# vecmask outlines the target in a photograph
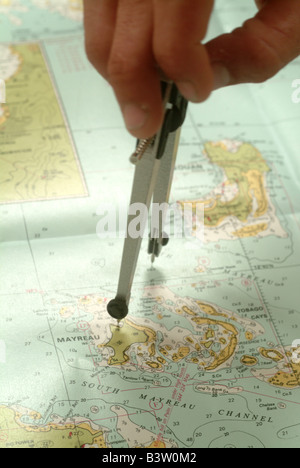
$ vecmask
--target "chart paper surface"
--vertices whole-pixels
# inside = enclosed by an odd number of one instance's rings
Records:
[[[196,448],[299,447],[300,443],[300,327],[299,285],[300,265],[300,147],[299,142],[300,102],[300,61],[296,60],[271,80],[261,85],[244,85],[215,92],[203,105],[191,105],[182,132],[170,202],[181,208],[185,203],[204,204],[204,234],[186,239],[172,239],[152,268],[147,253],[147,240],[143,243],[133,287],[129,315],[120,328],[107,314],[106,305],[116,294],[123,244],[121,236],[98,237],[97,232],[105,204],[115,208],[116,215],[129,202],[134,170],[128,160],[136,142],[126,131],[110,86],[94,71],[85,57],[82,22],[82,4],[78,1],[0,1],[0,77],[6,83],[6,102],[0,106],[0,447]],[[254,4],[233,1],[217,2],[208,37],[228,32],[255,13]]]

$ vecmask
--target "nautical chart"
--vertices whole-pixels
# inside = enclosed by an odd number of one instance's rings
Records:
[[[172,239],[158,261],[152,267],[143,244],[133,288],[130,313],[120,326],[106,314],[106,303],[115,296],[123,245],[121,237],[98,238],[97,229],[103,204],[118,205],[129,201],[134,170],[128,160],[136,141],[126,132],[112,91],[87,62],[83,44],[81,1],[0,1],[0,77],[6,83],[6,103],[0,104],[0,382],[0,447],[169,448],[247,448],[298,447],[300,443],[300,333],[299,282],[300,264],[299,139],[300,105],[295,98],[295,80],[299,79],[299,59],[263,85],[245,85],[218,91],[203,105],[190,105],[182,133],[171,198],[178,207],[197,202],[204,205],[203,236],[186,239]],[[209,33],[211,37],[235,27],[256,11],[250,2],[240,8],[232,1],[217,2]]]

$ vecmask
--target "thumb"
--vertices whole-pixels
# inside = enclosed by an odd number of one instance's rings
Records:
[[[243,26],[235,30],[230,34],[225,34],[211,41],[206,45],[215,73],[215,89],[234,84],[251,82],[256,83],[262,82],[272,77],[300,54],[300,0],[264,0],[261,8],[255,17],[245,22]]]

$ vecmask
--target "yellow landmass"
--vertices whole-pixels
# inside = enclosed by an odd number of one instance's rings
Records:
[[[164,298],[161,296],[159,296],[155,298],[155,301],[159,304],[163,304],[164,302]]]
[[[0,123],[0,127],[9,117],[9,113],[8,106],[4,104],[1,104],[1,108]]]
[[[191,357],[193,358],[190,358],[190,362],[194,364],[199,364],[199,359],[195,357]]]
[[[227,317],[227,315],[217,311],[212,305],[206,304],[200,301],[195,301],[203,312],[209,315]]]
[[[173,362],[178,362],[185,358],[191,353],[191,349],[188,347],[180,347],[176,353],[173,353],[172,358]]]
[[[236,231],[232,233],[235,236],[240,238],[244,238],[256,236],[260,233],[265,231],[269,228],[267,223],[260,223],[253,225],[247,226]]]
[[[190,347],[186,346],[183,346],[178,349],[178,354],[181,359],[182,359],[189,355],[190,353]]]
[[[74,145],[56,92],[49,73],[48,68],[38,43],[14,45],[11,49],[13,53],[19,55],[21,64],[16,74],[6,82],[6,88],[9,99],[5,107],[5,120],[1,119],[0,128],[0,203],[55,199],[86,196],[87,192]]]
[[[279,371],[271,378],[268,381],[271,385],[288,389],[292,389],[300,387],[300,364],[299,364],[292,363],[287,365],[288,370],[287,372],[281,371]]]
[[[210,366],[206,367],[206,369],[204,370],[210,371],[215,369],[223,364],[230,359],[233,355],[236,349],[238,342],[237,338],[238,337],[234,336],[230,339],[229,345],[217,355],[216,354],[215,360]]]
[[[123,324],[121,328],[117,326],[111,326],[112,336],[109,342],[102,346],[109,347],[113,348],[114,354],[109,360],[108,365],[118,365],[125,364],[129,359],[128,355],[126,354],[128,350],[133,344],[140,343],[145,343],[146,345],[150,345],[150,355],[153,355],[155,351],[151,345],[156,342],[156,333],[152,329],[145,327],[140,326],[126,319]]]
[[[169,352],[164,348],[160,348],[159,350],[161,354],[165,355],[166,356],[170,355],[169,354]]]
[[[197,316],[196,312],[195,312],[192,310],[187,306],[183,306],[182,309],[183,311],[189,315],[195,316],[196,314]]]
[[[158,362],[162,364],[166,364],[166,360],[159,356],[158,355],[157,360]]]
[[[153,342],[148,349],[149,356],[151,356],[151,357],[155,355],[155,345]]]
[[[205,335],[205,337],[207,340],[211,338],[214,338],[215,334],[214,330],[212,329],[208,329]]]
[[[222,321],[218,321],[213,319],[198,317],[191,319],[199,325],[215,325],[222,328],[224,336],[231,335],[229,338],[228,336],[229,342],[225,348],[219,353],[212,352],[211,354],[214,358],[213,363],[206,367],[205,366],[205,370],[210,371],[215,369],[224,363],[232,357],[236,349],[238,341],[237,340],[238,332],[236,328],[232,325],[228,323]],[[228,341],[223,338],[226,344]],[[221,338],[219,341],[221,342]]]
[[[258,361],[258,359],[256,357],[247,355],[243,355],[241,359],[241,363],[245,365],[246,366],[251,367],[257,365]]]
[[[23,415],[17,411],[5,406],[0,406],[0,448],[79,448],[83,445],[87,444],[91,445],[96,443],[99,447],[108,448],[105,442],[103,431],[95,430],[87,423],[73,424],[68,423],[64,424],[56,424],[52,422],[45,425],[37,424],[42,417],[36,412],[30,412],[29,414],[36,423],[32,424],[23,423],[21,419]]]
[[[254,336],[252,332],[248,331],[245,332],[245,337],[248,341],[252,341],[254,338]]]
[[[159,362],[153,361],[146,361],[146,364],[153,369],[160,369],[162,366]]]
[[[194,352],[201,353],[203,349],[209,350],[210,355],[213,359],[212,363],[203,367],[207,370],[213,370],[223,364],[234,355],[237,344],[237,339],[238,331],[232,324],[215,319],[204,317],[198,317],[196,312],[186,305],[181,308],[174,309],[178,315],[186,314],[190,316],[192,321],[199,325],[203,325],[205,331],[204,336],[199,342],[189,336],[183,337],[188,346],[182,346],[175,350],[169,345],[162,346],[158,349],[162,355],[171,359],[175,363],[187,358],[191,354],[190,362],[199,363],[199,359],[192,355]],[[216,310],[212,305],[206,304],[200,301],[196,301],[201,311],[212,316],[229,318],[226,314]],[[224,348],[219,352],[212,351],[212,346],[218,343]],[[235,320],[232,316],[230,320]]]
[[[103,436],[103,433],[101,433],[93,439],[92,447],[101,449],[100,448],[104,449],[108,447],[107,446],[105,440]]]
[[[275,362],[279,362],[283,360],[284,359],[284,355],[278,351],[274,349],[270,349],[260,348],[259,351],[262,356],[268,359],[270,359],[274,361]]]
[[[11,6],[13,2],[12,0],[0,0],[0,6]]]
[[[259,218],[267,212],[268,208],[268,203],[265,190],[264,178],[262,173],[257,170],[251,170],[246,173],[243,173],[244,176],[247,177],[249,184],[249,192],[253,194],[257,201],[258,207],[254,215],[255,217]]]
[[[212,340],[210,341],[202,342],[201,344],[207,349],[208,349],[213,345],[213,341]]]
[[[196,206],[200,203],[204,203],[204,225],[207,227],[218,227],[229,217],[234,217],[243,223],[247,223],[249,216],[252,215],[256,218],[263,216],[268,210],[268,198],[264,181],[265,176],[270,170],[259,151],[250,144],[244,143],[234,152],[229,151],[223,143],[207,143],[205,146],[205,152],[212,163],[217,165],[224,171],[226,178],[224,185],[225,190],[232,186],[237,188],[237,192],[231,199],[227,201],[219,194],[207,200],[181,201],[180,203],[183,209],[186,203],[192,204],[194,214],[196,214]],[[246,237],[255,236],[259,232],[266,229],[265,223],[248,229],[236,231],[235,236]],[[254,207],[254,202],[257,206],[255,213],[253,213]]]
[[[166,448],[166,444],[162,441],[161,440],[157,440],[153,442],[148,446],[145,448],[156,449],[161,449]]]
[[[194,340],[190,337],[185,337],[185,341],[186,341],[190,344],[194,344]]]

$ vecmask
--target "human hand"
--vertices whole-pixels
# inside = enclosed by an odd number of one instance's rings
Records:
[[[241,28],[236,29],[232,33],[222,35],[209,42],[206,46],[211,61],[220,73],[215,83],[216,87],[220,87],[242,83],[261,83],[272,77],[300,54],[300,0],[254,0],[260,12],[255,17],[246,21]]]
[[[253,82],[262,82],[273,76],[281,69],[300,54],[300,0],[255,0],[259,10],[258,14],[230,34],[223,35],[203,45],[213,6],[213,0],[84,0],[84,14],[87,56],[99,72],[112,86],[122,111],[127,128],[136,138],[147,138],[156,133],[162,123],[163,113],[160,83],[162,73],[176,83],[182,94],[191,102],[201,102],[207,99],[211,92],[215,89],[240,83]]]

